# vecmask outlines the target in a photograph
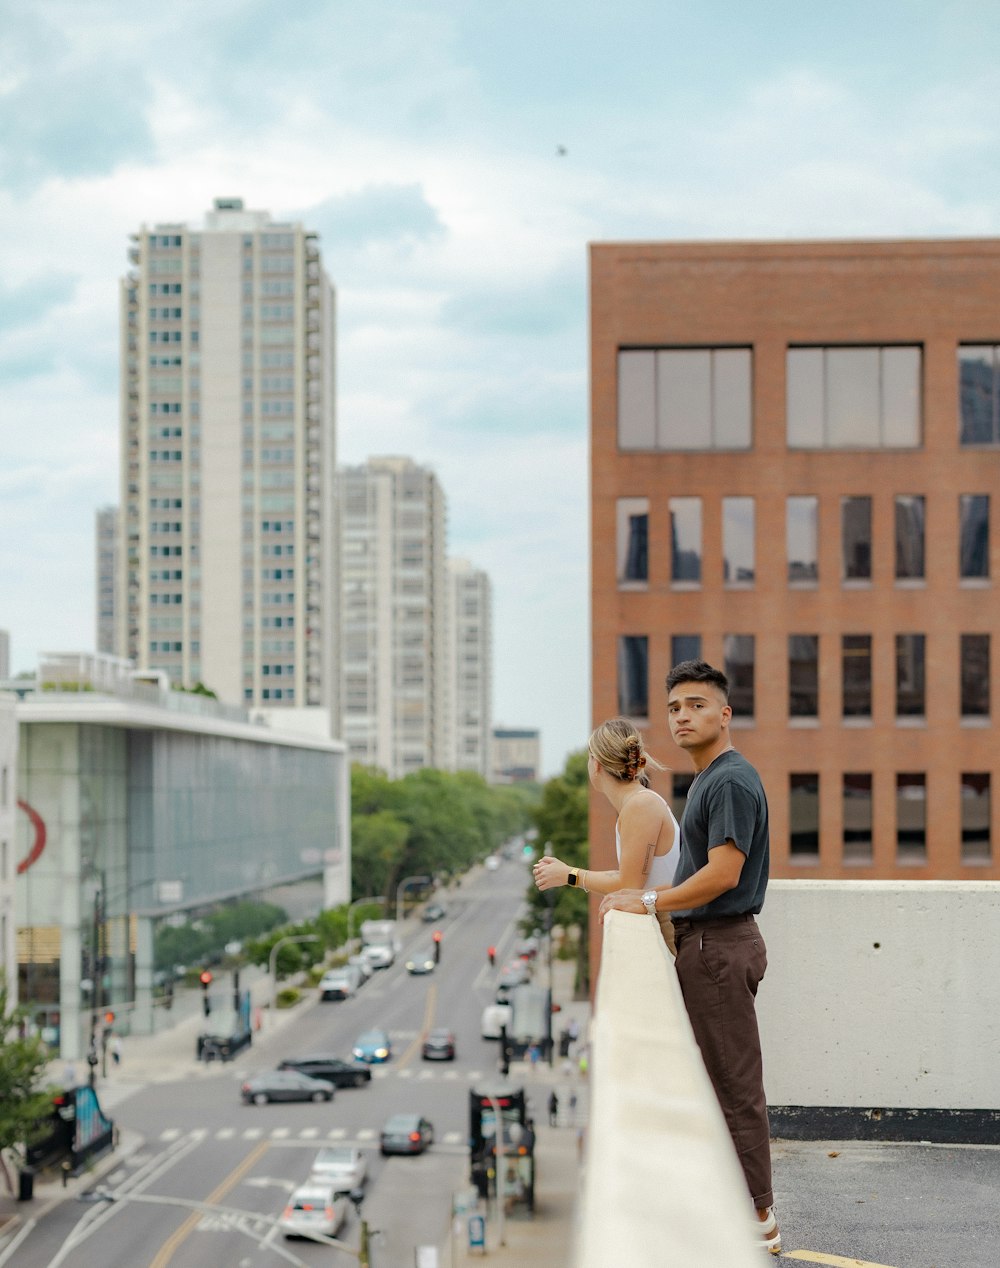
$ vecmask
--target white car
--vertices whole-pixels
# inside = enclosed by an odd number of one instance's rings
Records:
[[[501,861],[499,857],[495,855],[490,855],[485,860],[485,866],[487,870],[493,871],[498,870],[501,864]]]
[[[384,944],[366,946],[361,953],[367,960],[372,969],[386,969],[392,966],[396,957],[391,946]]]
[[[484,1039],[499,1039],[501,1035],[501,1027],[510,1025],[512,1011],[509,1005],[503,1004],[492,1004],[486,1006],[482,1014],[481,1025],[481,1034]]]
[[[344,1194],[338,1192],[328,1180],[313,1178],[295,1190],[292,1194],[280,1220],[280,1225],[286,1237],[300,1236],[315,1232],[334,1238],[347,1217],[350,1201]]]
[[[320,998],[322,1001],[347,999],[353,996],[361,985],[361,975],[356,966],[346,965],[339,968],[329,970],[324,974],[319,983]]]
[[[319,1150],[313,1162],[311,1170],[311,1178],[317,1181],[321,1180],[330,1184],[339,1193],[348,1193],[363,1186],[367,1171],[367,1160],[362,1150],[354,1146],[345,1145],[325,1147]]]

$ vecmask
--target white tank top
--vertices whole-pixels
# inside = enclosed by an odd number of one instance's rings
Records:
[[[672,884],[679,858],[680,848],[680,827],[669,805],[663,802],[674,828],[674,838],[672,848],[665,855],[654,855],[649,875],[644,883],[652,889]],[[621,860],[621,843],[617,820],[615,827],[616,851],[619,867]]]

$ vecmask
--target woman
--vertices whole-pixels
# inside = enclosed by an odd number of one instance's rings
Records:
[[[606,797],[617,812],[616,843],[619,869],[601,872],[572,868],[554,856],[543,856],[533,867],[534,880],[539,891],[568,884],[604,895],[622,888],[648,889],[671,884],[680,851],[680,828],[669,806],[661,796],[648,787],[648,779],[644,772],[646,765],[665,769],[645,753],[642,737],[627,719],[617,718],[605,722],[593,732],[589,742],[588,772],[591,784]],[[668,913],[656,913],[667,947],[674,953],[673,929]]]

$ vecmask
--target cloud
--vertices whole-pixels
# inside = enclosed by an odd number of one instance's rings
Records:
[[[399,185],[374,184],[330,198],[302,213],[301,218],[320,232],[325,250],[329,251],[334,261],[338,252],[363,250],[374,243],[412,244],[444,235],[445,229],[438,211],[430,204],[420,184],[415,183]]]
[[[77,277],[67,273],[47,273],[33,276],[23,282],[9,285],[0,279],[0,336],[18,327],[32,325],[55,308],[65,304],[72,299],[76,289]]]

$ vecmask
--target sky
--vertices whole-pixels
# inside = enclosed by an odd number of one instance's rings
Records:
[[[170,0],[0,0],[0,628],[10,631],[13,672],[35,669],[40,651],[94,648],[94,510],[118,499],[118,292],[130,232],[159,221],[199,222],[216,196],[232,196],[315,231],[338,294],[338,460],[399,452],[435,469],[448,496],[449,550],[490,573],[494,600],[494,722],[542,730],[544,774],[553,775],[590,734],[587,243],[599,240],[996,236],[1000,226],[1000,5],[968,0],[844,0],[825,7],[796,0],[371,0]]]

